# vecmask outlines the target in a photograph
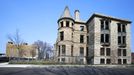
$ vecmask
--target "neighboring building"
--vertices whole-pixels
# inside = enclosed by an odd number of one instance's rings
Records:
[[[7,57],[22,57],[22,58],[32,58],[33,57],[33,58],[37,58],[38,55],[38,53],[34,45],[29,45],[27,43],[23,43],[23,45],[21,46],[21,52],[19,53],[19,51],[18,51],[17,47],[15,45],[13,42],[8,42],[6,46],[6,55]],[[20,55],[19,55],[20,54]]]
[[[131,56],[132,60],[131,58],[132,61],[132,64],[134,64],[134,53],[132,51]]]
[[[113,17],[100,14],[94,14],[85,22],[80,20],[80,14],[79,10],[76,10],[74,13],[75,17],[74,19],[71,15],[68,7],[66,7],[63,13],[59,19],[58,20],[58,35],[57,40],[55,44],[55,60],[62,63],[73,63],[92,64],[130,64],[131,62],[131,58],[130,39],[130,27],[131,21],[121,19]]]

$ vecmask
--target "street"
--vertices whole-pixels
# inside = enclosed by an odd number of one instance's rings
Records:
[[[0,67],[0,75],[134,75],[134,67],[120,68],[112,68],[98,67],[94,67],[90,66],[86,67],[67,67],[60,66],[56,67],[24,67],[26,68],[22,67],[11,67],[13,68],[9,67]]]

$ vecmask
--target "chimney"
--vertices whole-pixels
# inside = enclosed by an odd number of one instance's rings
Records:
[[[75,10],[74,15],[75,13],[75,19],[76,21],[80,21],[80,14],[79,10]]]

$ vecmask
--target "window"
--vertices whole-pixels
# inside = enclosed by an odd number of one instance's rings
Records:
[[[86,47],[86,55],[88,58],[88,47]]]
[[[118,49],[118,56],[121,56],[121,49]]]
[[[123,59],[123,64],[127,64],[127,60],[125,59]]]
[[[84,43],[84,35],[80,35],[80,43]]]
[[[105,59],[100,59],[100,64],[105,64]]]
[[[64,31],[60,32],[60,39],[61,41],[64,40],[64,32],[62,32]]]
[[[105,29],[108,30],[109,28],[109,21],[107,19],[105,22]]]
[[[101,23],[101,30],[109,30],[109,20],[102,20],[100,21]]]
[[[105,37],[105,42],[108,43],[109,43],[109,34],[106,34]]]
[[[120,23],[116,24],[118,25],[118,32],[121,32],[121,24]]]
[[[72,23],[72,28],[74,24],[75,23]]]
[[[121,59],[118,59],[118,64],[122,64]]]
[[[103,56],[105,55],[105,51],[104,48],[100,48],[100,55]]]
[[[121,44],[121,36],[118,36],[118,44]]]
[[[101,34],[101,43],[104,43],[104,34]]]
[[[65,58],[62,58],[61,60],[64,64],[65,62]]]
[[[83,59],[80,59],[80,64],[83,64]]]
[[[66,51],[66,46],[64,45],[62,45],[62,54],[65,55]]]
[[[118,45],[122,44],[126,44],[126,36],[118,36]]]
[[[58,56],[60,56],[60,45],[59,47]]]
[[[126,49],[123,49],[123,56],[126,56]]]
[[[69,21],[66,21],[66,27],[69,27]]]
[[[123,36],[123,44],[126,44],[126,36]]]
[[[101,30],[104,30],[104,22],[105,21],[101,20]]]
[[[109,34],[101,34],[101,43],[109,43],[109,38],[110,40]]]
[[[80,26],[80,31],[84,31],[84,26]]]
[[[126,24],[117,23],[119,24],[117,24],[118,26],[118,32],[126,32]]]
[[[122,26],[122,32],[126,32],[126,25],[124,23]]]
[[[61,27],[63,27],[63,22],[64,21],[60,22]]]
[[[71,56],[73,56],[73,46],[71,46]]]
[[[89,37],[87,35],[87,44],[89,44]]]
[[[84,47],[80,47],[80,56],[84,56]]]
[[[106,48],[106,56],[110,56],[111,52],[110,48]]]
[[[111,59],[107,59],[106,62],[108,64],[110,64],[111,63]]]

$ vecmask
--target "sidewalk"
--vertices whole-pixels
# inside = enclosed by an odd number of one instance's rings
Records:
[[[0,67],[23,67],[21,68],[25,67],[29,67],[33,65],[29,65],[21,64],[23,65],[17,64],[8,64],[8,62],[4,63],[0,63]]]

